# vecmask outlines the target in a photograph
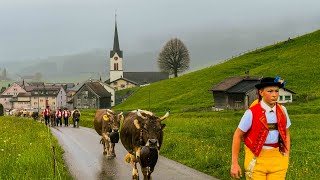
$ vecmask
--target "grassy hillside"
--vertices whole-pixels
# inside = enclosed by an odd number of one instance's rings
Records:
[[[213,105],[213,98],[212,93],[207,89],[226,78],[232,76],[244,75],[245,70],[250,70],[250,75],[259,76],[280,76],[287,81],[286,87],[298,93],[297,96],[300,100],[312,98],[319,95],[317,86],[320,75],[320,55],[319,51],[320,47],[320,30],[312,33],[293,39],[257,50],[238,57],[217,65],[184,75],[180,77],[159,82],[142,88],[125,102],[115,107],[116,110],[149,109],[159,111],[163,111],[167,109],[180,112],[182,111],[208,108]]]

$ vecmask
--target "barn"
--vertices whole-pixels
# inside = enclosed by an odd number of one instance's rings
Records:
[[[73,107],[77,107],[79,109],[102,109],[111,108],[112,102],[112,97],[111,99],[112,94],[106,90],[106,89],[101,83],[97,82],[87,82],[82,85],[74,95],[72,100],[73,102]]]
[[[231,77],[227,78],[221,82],[211,87],[209,90],[213,93],[214,105],[215,110],[231,109],[236,110],[243,109],[247,109],[253,101],[257,99],[257,90],[254,86],[259,83],[261,78],[262,77],[252,76],[237,76],[235,77]]]

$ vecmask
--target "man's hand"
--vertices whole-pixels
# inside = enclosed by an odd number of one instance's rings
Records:
[[[231,167],[231,171],[230,169],[231,176],[232,178],[236,178],[238,179],[243,176],[242,175],[241,166],[240,168],[239,164],[232,164]]]

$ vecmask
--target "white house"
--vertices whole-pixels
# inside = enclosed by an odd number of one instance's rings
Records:
[[[293,99],[293,94],[297,94],[296,93],[288,89],[284,88],[280,88],[279,91],[279,96],[278,103],[292,103]]]
[[[98,81],[110,94],[111,92],[111,106],[115,106],[115,89],[109,85],[100,81]]]

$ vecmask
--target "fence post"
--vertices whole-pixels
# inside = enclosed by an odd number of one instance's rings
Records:
[[[56,163],[55,152],[55,148],[56,147],[52,146],[53,156],[53,168],[54,178],[56,174]]]

